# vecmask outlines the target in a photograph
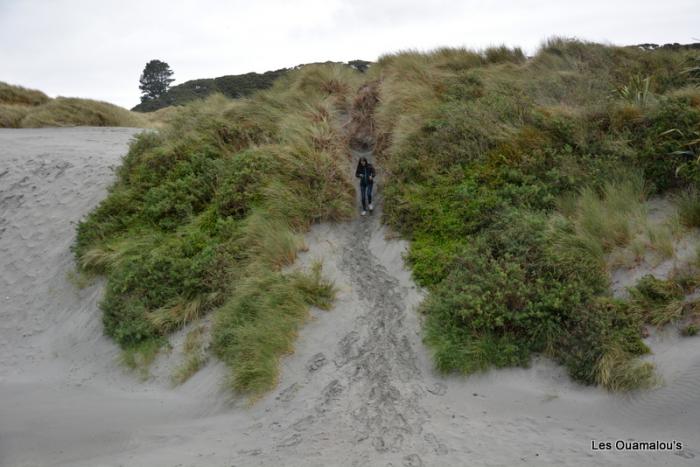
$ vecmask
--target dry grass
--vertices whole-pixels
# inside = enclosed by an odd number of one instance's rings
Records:
[[[640,361],[618,347],[614,347],[609,350],[601,357],[596,366],[596,383],[611,391],[618,392],[622,392],[639,389],[644,389],[653,387],[659,383],[658,378],[655,373],[653,363]]]
[[[9,83],[0,82],[0,104],[7,105],[37,106],[47,102],[51,99],[41,91],[29,89],[19,86],[10,85]]]

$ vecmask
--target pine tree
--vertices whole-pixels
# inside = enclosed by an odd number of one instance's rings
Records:
[[[141,102],[145,102],[159,97],[167,91],[170,85],[175,80],[171,77],[173,73],[169,65],[165,62],[156,59],[148,62],[145,67],[139,80],[140,84],[139,89],[142,91]]]

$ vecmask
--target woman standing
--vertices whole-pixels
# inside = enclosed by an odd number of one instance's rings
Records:
[[[362,206],[362,215],[366,216],[368,207],[370,212],[373,211],[372,198],[372,191],[375,174],[375,169],[368,161],[366,157],[360,157],[356,171],[356,177],[360,179],[360,187]]]

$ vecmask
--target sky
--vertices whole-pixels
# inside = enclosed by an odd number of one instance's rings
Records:
[[[415,1],[411,0],[228,0],[152,0],[0,0],[0,81],[42,90],[53,97],[57,95],[100,99],[129,108],[139,103],[138,79],[146,63],[153,58],[169,62],[177,84],[192,79],[271,70],[317,61],[374,60],[382,54],[409,49],[427,50],[441,46],[464,46],[477,49],[493,45],[520,46],[530,55],[546,37],[561,36],[621,45],[644,43],[700,42],[700,0],[587,0],[583,1],[547,0],[496,0],[492,1],[458,0]]]

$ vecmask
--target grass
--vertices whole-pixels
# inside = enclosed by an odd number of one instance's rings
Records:
[[[597,363],[596,370],[596,382],[601,386],[611,391],[618,392],[622,392],[639,389],[645,389],[653,387],[659,384],[659,379],[654,370],[654,365],[649,362],[642,362],[633,358],[634,356],[627,353],[619,347],[614,347],[606,352]]]
[[[344,65],[307,66],[278,80],[272,88],[236,102],[216,94],[170,113],[167,124],[158,132],[139,135],[117,172],[117,180],[106,199],[79,224],[74,251],[81,268],[107,275],[106,293],[101,305],[106,332],[124,348],[162,344],[171,333],[211,312],[215,313],[211,351],[231,367],[231,388],[254,397],[274,386],[280,356],[290,351],[298,328],[304,322],[310,306],[329,307],[333,288],[322,279],[319,266],[309,272],[282,272],[304,247],[301,236],[313,222],[348,219],[352,214],[354,201],[346,136],[342,126],[342,114],[348,112],[362,76]],[[175,382],[186,380],[203,363],[195,351],[173,378]]]
[[[700,227],[700,195],[695,187],[690,187],[677,195],[675,199],[679,212],[680,220],[684,226],[691,227]]]
[[[109,126],[144,127],[149,125],[149,121],[140,115],[109,103],[87,99],[59,97],[54,99],[50,98],[40,91],[28,89],[0,82],[0,128],[25,128],[79,126]],[[155,120],[156,116],[150,119]]]
[[[683,67],[693,52],[661,50],[657,53],[554,37],[544,43],[532,60],[524,61],[518,51],[501,48],[481,53],[462,49],[441,49],[426,53],[408,51],[382,57],[370,72],[377,81],[378,103],[374,116],[377,147],[383,170],[387,173],[384,219],[411,241],[408,257],[415,279],[431,292],[421,308],[426,317],[426,338],[440,371],[470,373],[493,367],[527,365],[533,352],[545,354],[564,364],[574,379],[620,392],[653,384],[653,367],[636,359],[648,351],[640,336],[644,322],[666,323],[676,312],[671,305],[642,313],[639,304],[608,300],[610,255],[625,249],[638,261],[650,250],[660,257],[669,257],[681,229],[678,220],[652,226],[646,211],[646,197],[697,184],[700,180],[693,161],[683,151],[700,123],[700,114]]]
[[[161,341],[153,339],[137,343],[123,348],[120,357],[121,363],[134,372],[144,381],[150,377],[150,366],[156,358],[165,343]]]
[[[203,367],[207,360],[207,351],[204,344],[206,336],[206,331],[204,326],[200,325],[188,332],[183,345],[183,353],[184,359],[180,366],[176,368],[172,376],[172,381],[174,385],[181,385],[191,378],[197,371]]]
[[[231,389],[256,396],[270,390],[276,385],[278,372],[278,361],[281,356],[291,352],[298,329],[306,319],[310,305],[328,309],[334,297],[333,285],[322,279],[319,265],[309,274],[299,272],[288,274],[265,271],[251,276],[239,285],[235,295],[217,312],[213,344],[214,353],[233,369],[230,380]]]
[[[19,86],[14,86],[0,81],[0,104],[7,105],[37,106],[48,102],[50,99],[47,95],[40,91],[26,88]]]
[[[608,272],[610,254],[625,248],[641,259],[651,248],[661,257],[669,255],[681,221],[651,227],[645,209],[647,197],[686,190],[700,182],[694,137],[700,124],[698,98],[686,69],[693,50],[641,50],[553,37],[528,61],[518,48],[496,47],[480,51],[444,48],[428,52],[406,51],[383,56],[363,75],[341,65],[307,66],[279,78],[271,88],[234,102],[217,94],[170,112],[160,132],[138,136],[124,160],[108,197],[79,224],[75,252],[81,266],[108,276],[103,308],[106,332],[125,348],[160,345],[169,333],[209,313],[214,313],[211,350],[231,368],[230,387],[255,398],[275,385],[280,357],[292,351],[294,339],[311,306],[328,307],[334,292],[317,267],[309,272],[285,272],[303,246],[301,236],[313,222],[345,220],[353,214],[354,200],[347,145],[374,143],[377,162],[386,176],[384,221],[412,242],[407,257],[416,280],[430,292],[421,309],[426,316],[425,337],[440,371],[470,373],[493,367],[527,365],[533,354],[544,354],[563,364],[575,380],[621,391],[653,385],[653,368],[637,358],[649,351],[642,341],[642,327],[648,323],[663,324],[678,314],[673,301],[647,302],[647,292],[628,302],[611,299]],[[200,363],[194,358],[182,372],[188,376]],[[359,119],[347,128],[342,125],[349,114]]]

